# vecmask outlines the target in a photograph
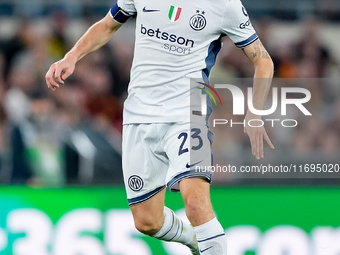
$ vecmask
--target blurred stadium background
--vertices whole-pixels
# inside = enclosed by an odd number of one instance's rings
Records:
[[[44,77],[49,65],[61,58],[90,25],[105,15],[114,2],[99,0],[70,0],[66,1],[34,0],[0,0],[0,255],[92,254],[137,255],[189,254],[178,245],[166,244],[139,235],[134,229],[122,186],[121,157],[122,106],[126,95],[133,53],[134,31],[133,19],[124,25],[107,45],[79,62],[74,74],[61,89],[53,93],[46,88]],[[277,150],[267,153],[266,161],[272,164],[339,163],[340,149],[340,0],[243,0],[255,28],[275,62],[275,78],[311,78],[315,80],[308,88],[312,94],[310,105],[313,109],[313,116],[302,121],[300,127],[287,132],[269,132]],[[230,255],[340,255],[340,198],[339,179],[303,178],[233,178],[223,173],[215,175],[212,196],[216,212],[225,228],[229,239]],[[229,132],[214,130],[218,138],[213,147],[216,161],[221,164],[244,165],[259,164],[251,160],[249,140],[240,129]],[[252,78],[254,69],[242,52],[226,39],[211,75],[215,78]],[[167,204],[184,216],[183,207],[179,194],[167,194]]]

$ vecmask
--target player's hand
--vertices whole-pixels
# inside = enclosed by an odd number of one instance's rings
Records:
[[[264,158],[263,139],[264,139],[271,148],[274,149],[274,146],[268,136],[264,127],[265,126],[259,127],[252,127],[248,125],[248,120],[253,120],[251,123],[252,126],[261,126],[261,117],[248,112],[245,118],[245,125],[244,132],[249,135],[251,145],[252,153],[256,158],[258,161],[262,158]],[[258,119],[260,121],[254,121]]]
[[[68,57],[66,57],[61,60],[51,65],[45,77],[48,88],[52,89],[54,91],[62,85],[67,78],[74,72],[76,61],[75,61]]]

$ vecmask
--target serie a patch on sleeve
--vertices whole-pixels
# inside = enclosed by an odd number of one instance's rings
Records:
[[[125,11],[120,8],[117,4],[117,3],[111,8],[110,12],[112,19],[116,22],[122,24],[126,22],[131,16]]]

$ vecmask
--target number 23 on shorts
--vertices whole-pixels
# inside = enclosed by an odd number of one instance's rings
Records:
[[[203,140],[200,135],[201,134],[201,130],[198,128],[194,128],[192,129],[191,130],[191,138],[193,139],[197,139],[198,141],[198,145],[192,146],[191,149],[194,150],[199,150],[203,145]],[[183,139],[181,144],[179,148],[178,156],[179,156],[184,153],[189,152],[189,148],[184,148],[188,135],[186,132],[182,132],[178,137],[178,139]]]

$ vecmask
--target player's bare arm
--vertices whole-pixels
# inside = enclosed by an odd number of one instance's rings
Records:
[[[45,77],[47,85],[50,88],[54,91],[62,84],[64,84],[64,80],[68,78],[74,71],[76,63],[82,58],[86,55],[100,48],[107,43],[116,31],[120,28],[121,24],[114,21],[109,13],[102,19],[89,28],[85,34],[81,37],[71,50],[67,53],[63,59],[53,64],[48,71]]]
[[[251,60],[254,65],[255,70],[253,90],[253,104],[254,108],[258,110],[262,110],[268,94],[270,88],[274,70],[274,66],[270,56],[262,44],[260,40],[257,41],[245,48],[243,50],[247,57]],[[246,124],[245,127],[244,131],[248,134],[251,143],[252,153],[258,160],[264,157],[263,142],[263,138],[273,150],[274,147],[268,136],[264,127],[251,127]],[[261,119],[261,116],[253,114],[248,110],[245,120],[246,123],[250,120],[257,119]],[[252,125],[256,125],[254,121]]]

